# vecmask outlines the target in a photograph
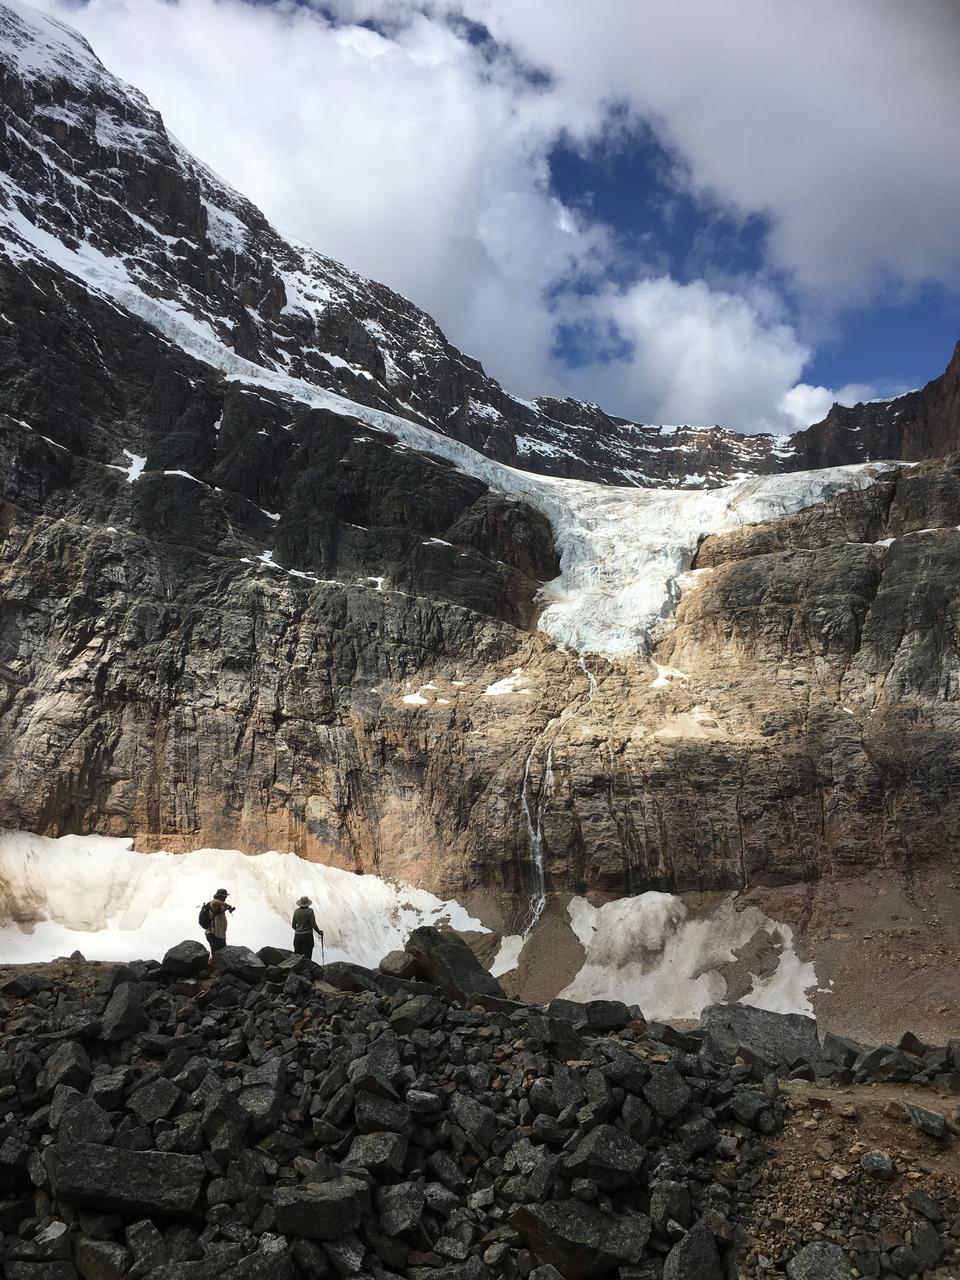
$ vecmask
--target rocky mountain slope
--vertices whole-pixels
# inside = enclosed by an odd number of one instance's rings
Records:
[[[512,400],[410,303],[275,233],[258,212],[171,140],[143,96],[109,76],[78,36],[17,3],[0,4],[0,444],[2,471],[0,590],[0,824],[39,832],[135,835],[138,848],[283,848],[353,869],[397,875],[448,895],[481,885],[540,899],[546,890],[736,889],[887,869],[911,875],[957,854],[960,471],[956,460],[958,358],[942,379],[892,405],[841,411],[789,441],[621,424],[590,406]],[[942,459],[880,465],[882,457]]]

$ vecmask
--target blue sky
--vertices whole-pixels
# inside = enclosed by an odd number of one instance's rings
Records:
[[[746,430],[790,430],[822,417],[835,397],[849,402],[917,386],[942,371],[960,334],[960,142],[960,10],[948,0],[777,0],[671,0],[365,0],[39,0],[83,30],[108,67],[145,90],[181,141],[257,202],[280,228],[393,287],[432,313],[450,337],[518,395],[572,394],[639,421],[719,422]]]
[[[638,127],[616,143],[582,151],[560,143],[550,155],[551,187],[568,206],[582,207],[617,231],[628,257],[630,246],[649,246],[661,256],[674,277],[686,283],[709,272],[719,276],[763,273],[770,222],[762,212],[737,217],[676,187],[672,180],[673,161],[651,128]],[[880,292],[865,305],[838,308],[831,321],[814,332],[815,350],[805,370],[806,379],[833,387],[851,383],[872,384],[878,393],[916,387],[941,374],[960,338],[960,292],[933,281],[904,293],[895,289]],[[779,292],[802,324],[804,301],[789,278],[779,279]],[[578,361],[576,348],[562,346],[566,360]]]

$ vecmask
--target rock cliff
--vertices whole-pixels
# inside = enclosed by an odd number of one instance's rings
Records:
[[[136,834],[138,848],[286,848],[336,865],[400,876],[448,894],[481,885],[529,894],[546,889],[744,888],[888,866],[908,868],[957,848],[959,468],[956,457],[958,357],[942,379],[888,407],[857,406],[790,440],[629,424],[572,401],[515,401],[406,301],[304,247],[285,243],[255,209],[176,145],[142,95],[110,77],[77,35],[19,5],[0,5],[0,229],[0,529],[0,824],[46,833]],[[607,618],[611,567],[631,536],[637,589],[621,581],[616,642],[588,643],[586,623],[564,632],[561,616],[587,582],[589,612]],[[643,567],[663,553],[668,498],[641,489],[711,488],[741,478],[714,524],[692,505],[669,508],[674,525],[688,523],[654,592]],[[743,478],[887,457],[936,459],[753,491]]]

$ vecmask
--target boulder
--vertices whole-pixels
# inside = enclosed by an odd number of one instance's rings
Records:
[[[370,1192],[363,1182],[346,1175],[321,1183],[304,1183],[291,1187],[278,1187],[274,1193],[274,1205],[277,1227],[284,1235],[323,1240],[336,1240],[357,1229],[370,1206]]]
[[[59,1085],[66,1085],[83,1091],[91,1080],[92,1070],[89,1057],[83,1047],[74,1041],[68,1039],[57,1047],[46,1063],[42,1075],[42,1085],[41,1092],[50,1093]]]
[[[121,1280],[127,1271],[130,1261],[130,1253],[125,1247],[114,1242],[87,1238],[81,1235],[74,1244],[74,1263],[82,1280]]]
[[[692,1096],[690,1088],[676,1069],[669,1065],[658,1065],[642,1090],[643,1095],[649,1105],[657,1115],[669,1119],[679,1113],[687,1104]]]
[[[388,953],[379,963],[379,969],[383,974],[400,979],[412,979],[416,977],[417,969],[417,961],[410,953],[404,950],[395,950]]]
[[[190,1216],[197,1206],[205,1180],[204,1162],[198,1157],[152,1151],[130,1151],[88,1143],[58,1143],[46,1149],[44,1161],[54,1197],[77,1207],[116,1212],[127,1215]]]
[[[162,965],[163,972],[170,977],[183,978],[197,975],[205,971],[209,966],[210,955],[206,947],[198,941],[187,939],[168,949],[163,958]]]
[[[419,1222],[425,1209],[426,1199],[422,1183],[404,1182],[379,1188],[376,1195],[376,1207],[380,1215],[380,1229],[385,1235],[394,1236],[413,1229]]]
[[[907,1108],[910,1118],[917,1129],[931,1137],[939,1139],[945,1138],[948,1133],[948,1127],[946,1119],[942,1114],[909,1102]]]
[[[663,1280],[723,1280],[724,1272],[713,1234],[704,1224],[698,1222],[691,1227],[671,1250],[664,1261]]]
[[[137,988],[133,984],[125,982],[118,985],[111,995],[102,1018],[101,1029],[102,1038],[107,1041],[122,1041],[149,1027],[149,1017],[144,1009]]]
[[[740,1004],[715,1004],[703,1009],[698,1026],[709,1036],[717,1034],[734,1038],[738,1044],[748,1046],[781,1065],[791,1066],[799,1060],[814,1062],[821,1058],[816,1020],[799,1014],[780,1014]]]
[[[601,1034],[623,1030],[632,1020],[632,1015],[626,1004],[620,1001],[596,999],[585,1003],[584,1008],[588,1029],[595,1034]]]
[[[354,1166],[368,1170],[375,1177],[384,1181],[391,1181],[399,1178],[403,1171],[408,1146],[407,1139],[400,1134],[389,1132],[379,1132],[367,1134],[361,1134],[354,1138],[342,1164],[346,1166]]]
[[[229,945],[214,953],[212,957],[212,967],[217,971],[229,973],[247,982],[259,982],[266,976],[266,966],[256,953],[246,946],[233,946]]]
[[[895,1169],[892,1161],[886,1153],[878,1150],[864,1152],[860,1158],[861,1169],[870,1176],[879,1181],[891,1181],[895,1175]]]
[[[563,1167],[567,1176],[589,1179],[603,1187],[614,1188],[625,1185],[637,1177],[644,1164],[645,1151],[627,1132],[608,1124],[601,1124],[590,1130],[565,1157]]]
[[[786,1272],[788,1280],[854,1280],[854,1269],[841,1248],[834,1244],[820,1241],[807,1244],[787,1263]]]
[[[594,1280],[616,1267],[636,1265],[641,1260],[651,1229],[650,1219],[642,1214],[609,1214],[576,1200],[559,1200],[541,1204],[523,1205],[511,1214],[510,1224],[521,1236],[530,1249],[541,1261],[555,1266],[567,1280]]]
[[[442,1001],[432,995],[416,995],[396,1009],[390,1016],[391,1027],[399,1034],[406,1034],[418,1028],[424,1028],[432,1025],[445,1009]]]
[[[432,926],[421,926],[412,932],[404,948],[416,960],[420,977],[441,988],[448,997],[467,1003],[476,995],[503,997],[504,993],[499,983],[483,966],[471,948],[457,935],[451,932],[443,932]]]

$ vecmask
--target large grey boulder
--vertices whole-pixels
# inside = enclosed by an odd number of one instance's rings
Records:
[[[817,1062],[821,1057],[816,1020],[799,1014],[780,1014],[740,1004],[715,1004],[703,1009],[698,1026],[710,1037],[723,1041],[731,1039],[782,1065],[790,1065],[797,1061]]]
[[[576,1200],[558,1200],[539,1205],[535,1204],[521,1206],[510,1216],[510,1224],[522,1237],[530,1249],[540,1260],[556,1267],[567,1280],[592,1280],[619,1266],[634,1266],[641,1260],[651,1229],[650,1219],[643,1214],[608,1214]]]
[[[503,997],[504,993],[499,983],[484,967],[467,943],[452,932],[443,932],[432,926],[421,926],[412,932],[405,945],[405,949],[417,962],[419,973],[424,980],[441,988],[448,997],[464,1002],[477,995]]]
[[[322,1183],[305,1183],[291,1187],[278,1187],[274,1193],[274,1205],[277,1227],[284,1235],[324,1240],[336,1240],[355,1230],[370,1207],[370,1192],[363,1182],[351,1177],[338,1177]]]
[[[109,1000],[102,1019],[101,1030],[102,1038],[107,1041],[122,1041],[149,1027],[149,1018],[145,1011],[137,989],[133,984],[125,982],[117,986]]]
[[[714,1236],[704,1224],[697,1222],[673,1247],[665,1260],[663,1270],[663,1280],[723,1280],[724,1273]]]
[[[195,976],[208,968],[210,956],[206,947],[198,941],[187,939],[168,949],[163,958],[162,967],[165,974],[178,978]]]
[[[249,982],[261,981],[266,975],[266,965],[249,947],[228,945],[213,954],[212,965],[215,970],[226,972]]]
[[[130,1215],[189,1216],[197,1206],[205,1180],[204,1162],[199,1157],[152,1151],[132,1151],[79,1142],[75,1143],[56,1143],[47,1149],[44,1160],[54,1196],[78,1208],[87,1208]]]
[[[601,1124],[589,1131],[565,1157],[563,1167],[566,1174],[571,1177],[591,1179],[602,1187],[615,1188],[625,1185],[638,1175],[644,1164],[645,1151],[627,1132],[608,1124]]]

